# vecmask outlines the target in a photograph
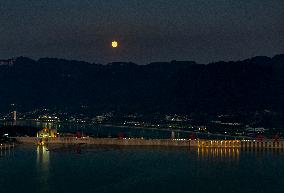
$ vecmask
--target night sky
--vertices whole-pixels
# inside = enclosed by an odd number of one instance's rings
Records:
[[[0,55],[2,59],[20,56],[25,56],[37,59],[41,57],[55,57],[82,60],[99,63],[106,63],[114,61],[132,61],[139,64],[143,64],[155,61],[188,60],[194,60],[200,63],[205,63],[222,60],[236,60],[243,59],[258,55],[272,56],[276,54],[284,53],[284,0],[279,0],[0,0]],[[110,45],[112,40],[116,40],[121,43],[118,48],[112,49]]]

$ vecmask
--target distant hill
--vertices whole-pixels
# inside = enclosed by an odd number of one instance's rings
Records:
[[[242,61],[210,63],[206,65],[188,61],[179,61],[152,63],[147,65],[137,65],[133,63],[112,63],[107,65],[93,64],[85,62],[50,58],[42,58],[37,61],[24,57],[20,57],[13,61],[12,65],[0,65],[0,111],[6,111],[9,107],[14,102],[20,110],[28,110],[42,107],[63,109],[73,111],[82,110],[82,106],[87,107],[83,110],[90,113],[102,112],[111,110],[125,112],[160,112],[183,113],[200,112],[207,113],[241,111],[248,112],[260,110],[266,110],[284,112],[284,55],[277,55],[271,58],[267,57],[256,57]]]

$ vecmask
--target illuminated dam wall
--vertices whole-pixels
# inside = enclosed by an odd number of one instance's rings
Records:
[[[51,138],[43,139],[45,144],[78,144],[101,145],[107,145],[130,146],[165,146],[188,147],[197,147],[220,148],[232,148],[255,149],[284,149],[284,141],[282,140],[274,141],[276,140],[265,140],[261,141],[251,140],[197,140],[175,139],[142,139],[132,138],[130,139],[126,138],[122,139],[114,138],[94,138],[88,137],[84,138],[68,137],[62,137],[58,138]],[[32,143],[36,144],[40,139],[33,137],[17,137],[17,141],[21,143]]]

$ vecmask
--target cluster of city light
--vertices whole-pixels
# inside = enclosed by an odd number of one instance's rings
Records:
[[[181,141],[186,141],[188,139],[174,139],[172,140]]]
[[[202,141],[198,141],[198,146],[201,147],[239,147],[240,143],[240,141],[238,140],[223,140],[225,141],[221,140],[222,141],[218,140],[200,140]]]
[[[219,142],[240,142],[240,140],[210,140],[210,142],[218,143]]]

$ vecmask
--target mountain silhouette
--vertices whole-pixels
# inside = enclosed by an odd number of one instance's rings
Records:
[[[277,55],[271,58],[261,56],[241,61],[219,62],[206,64],[198,64],[192,61],[157,62],[144,65],[137,65],[133,63],[117,62],[104,65],[85,62],[52,58],[43,58],[36,61],[25,57],[16,58],[13,64],[5,65],[0,65],[0,109],[5,112],[12,103],[17,105],[18,109],[24,111],[39,108],[54,108],[73,111],[79,111],[83,106],[88,107],[84,110],[90,113],[111,111],[128,112],[136,112],[189,113],[193,112],[214,113],[231,112],[235,111],[248,112],[263,110],[277,111],[283,113],[284,108],[284,55]]]

